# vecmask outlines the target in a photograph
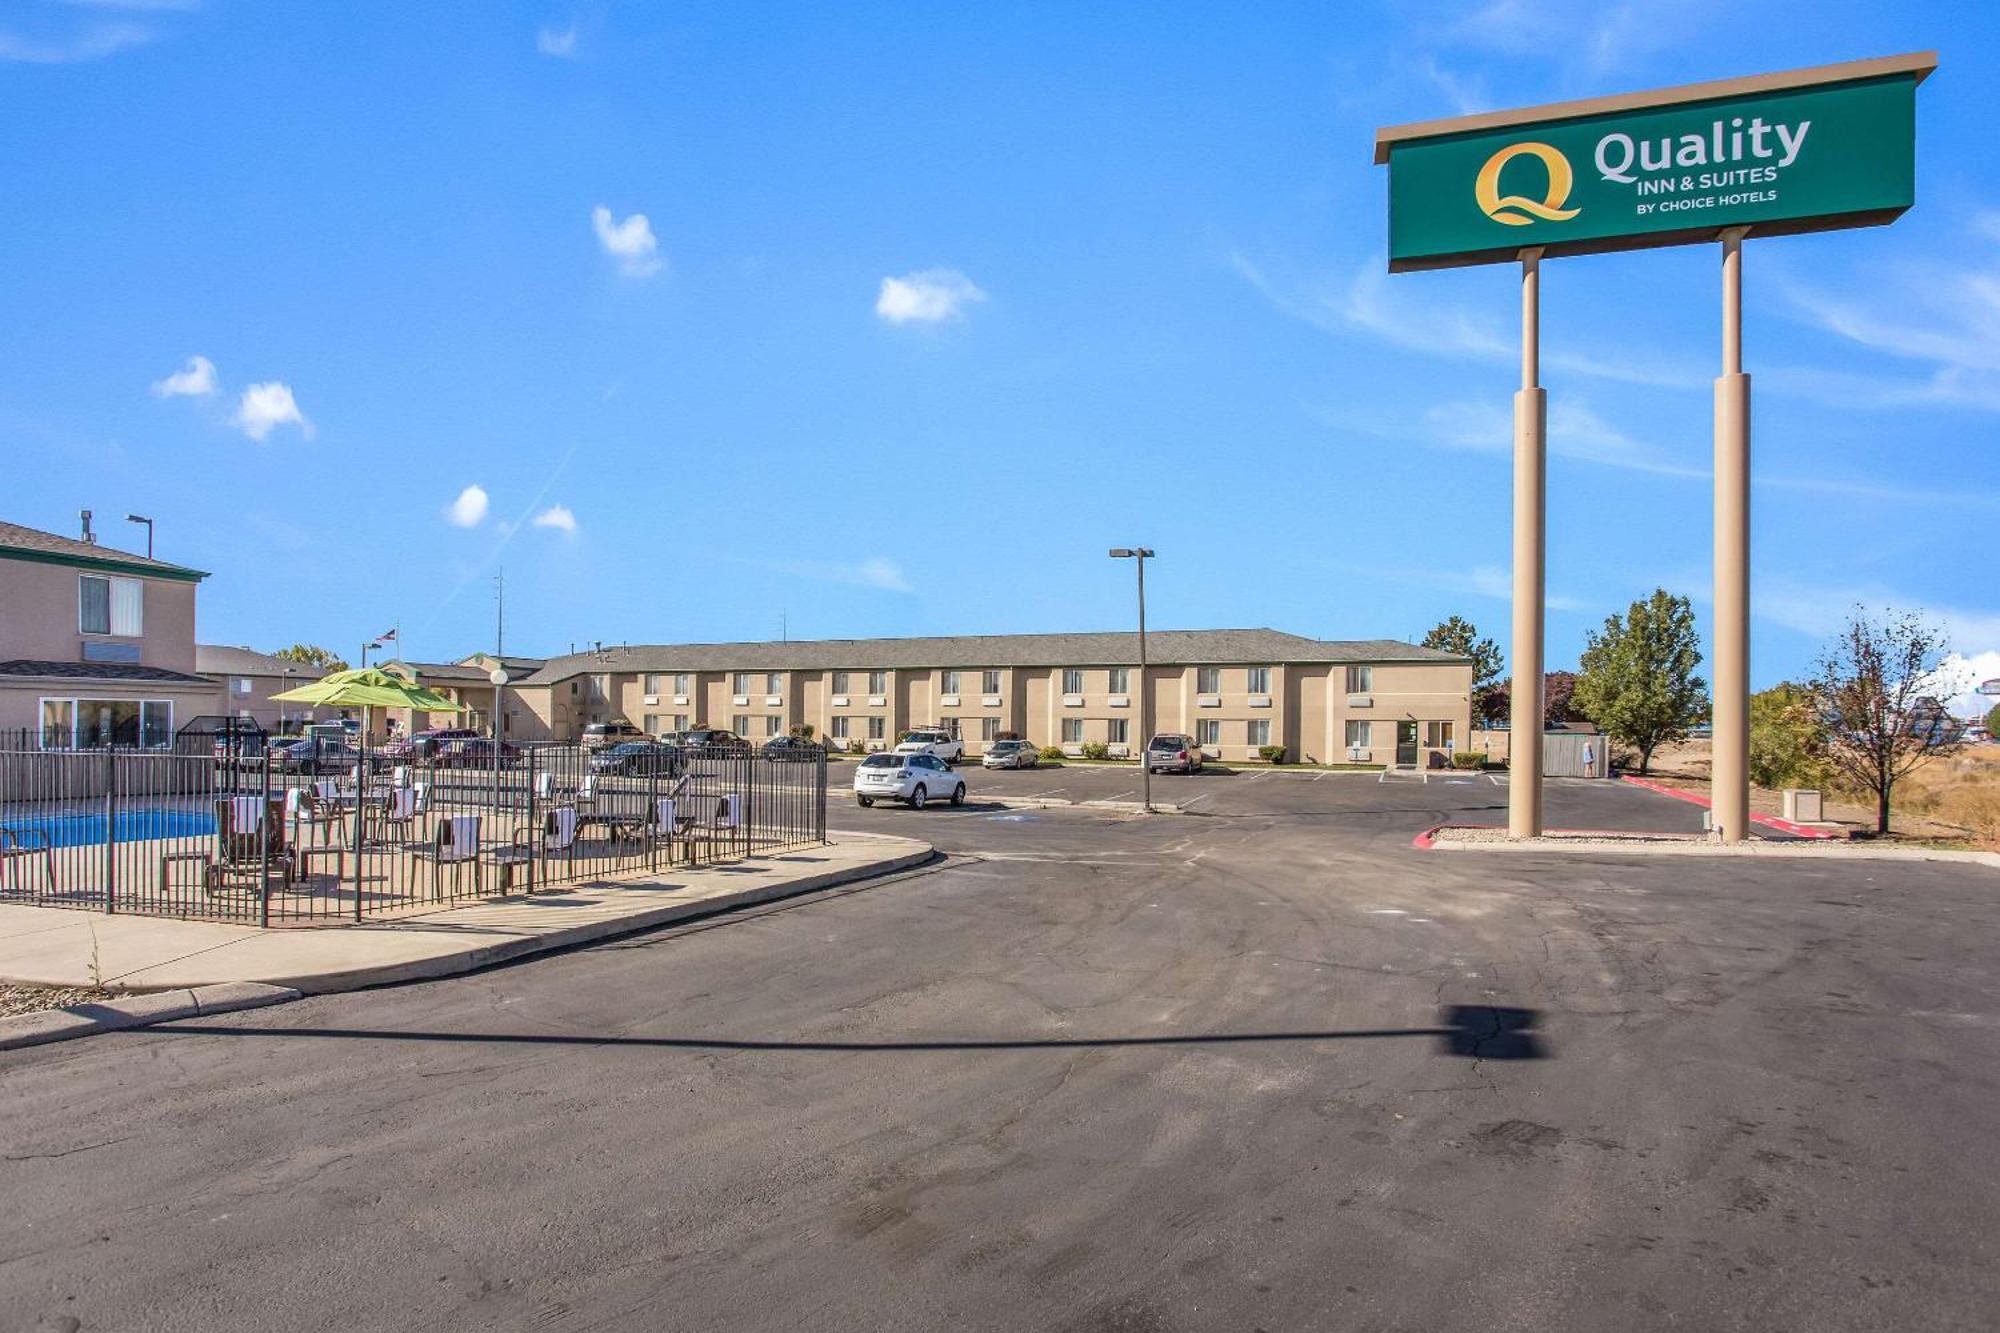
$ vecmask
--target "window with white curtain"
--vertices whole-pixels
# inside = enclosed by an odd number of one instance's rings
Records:
[[[112,576],[86,575],[79,578],[79,628],[81,633],[127,637],[143,636],[143,580]]]

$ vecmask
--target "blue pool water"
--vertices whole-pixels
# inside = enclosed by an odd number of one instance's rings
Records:
[[[216,829],[214,816],[211,812],[153,808],[139,808],[118,811],[114,830],[116,842],[123,842],[212,835]],[[106,819],[100,812],[5,819],[0,826],[11,832],[31,831],[46,834],[52,847],[96,846],[105,842]]]

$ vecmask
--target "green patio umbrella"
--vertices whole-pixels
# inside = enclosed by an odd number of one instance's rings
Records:
[[[357,777],[353,847],[355,866],[355,920],[362,920],[362,844],[368,768],[367,743],[370,710],[374,707],[401,707],[430,712],[463,712],[465,706],[403,677],[382,670],[364,667],[335,672],[290,690],[270,696],[273,701],[341,708],[359,707],[363,710]]]

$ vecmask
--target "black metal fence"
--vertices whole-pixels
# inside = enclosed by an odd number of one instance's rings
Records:
[[[0,748],[0,901],[266,924],[348,920],[429,910],[450,901],[691,867],[825,842],[827,768],[823,752],[768,758],[746,747],[645,746],[593,751],[572,745],[501,746],[475,739],[427,749],[408,745],[361,755],[334,741],[250,752],[246,747],[68,750],[21,746]]]

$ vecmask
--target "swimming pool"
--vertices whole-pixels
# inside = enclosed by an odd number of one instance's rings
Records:
[[[114,842],[126,842],[212,835],[217,830],[213,812],[145,807],[118,811],[114,826]],[[45,834],[53,848],[98,845],[105,843],[106,820],[102,811],[1,819],[0,827],[12,833],[28,832]]]

